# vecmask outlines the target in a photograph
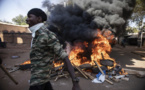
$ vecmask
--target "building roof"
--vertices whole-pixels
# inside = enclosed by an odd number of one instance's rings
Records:
[[[15,26],[24,27],[28,27],[28,25],[17,25],[8,23],[0,22],[0,24],[8,25]]]

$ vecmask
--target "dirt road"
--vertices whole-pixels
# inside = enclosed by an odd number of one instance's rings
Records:
[[[126,81],[114,82],[114,85],[112,85],[106,82],[100,84],[92,83],[91,80],[88,80],[84,78],[82,76],[78,77],[80,78],[80,83],[79,83],[82,89],[83,90],[145,90],[145,85],[144,87],[145,79],[145,78],[138,78],[134,75],[129,75],[129,81]],[[116,45],[112,50],[112,51],[110,54],[111,57],[115,59],[118,63],[120,63],[123,68],[127,68],[137,70],[141,70],[145,71],[145,57],[141,57],[141,55],[133,53],[134,51],[141,50],[134,46],[128,46],[125,48],[122,47],[118,45]],[[10,44],[6,47],[8,48],[0,48],[0,56],[3,60],[3,66],[7,68],[11,68],[15,66],[13,65],[18,65],[29,59],[29,52],[30,48],[26,45],[13,45]],[[18,70],[14,72],[10,73],[16,80],[20,84],[16,85],[15,85],[5,73],[0,69],[0,90],[28,90],[29,86],[30,72],[30,70],[22,71],[23,70]],[[70,78],[59,78],[55,83],[54,79],[52,80],[51,80],[54,90],[71,90],[72,85],[71,80]],[[12,59],[12,56],[19,56],[18,58]],[[145,50],[142,50],[142,54],[144,51]]]

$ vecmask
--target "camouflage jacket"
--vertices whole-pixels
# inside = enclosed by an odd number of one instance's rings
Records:
[[[31,86],[35,85],[39,85],[44,84],[44,83],[49,81],[50,79],[49,71],[51,70],[53,66],[54,56],[58,58],[57,59],[63,60],[67,55],[67,53],[63,50],[61,45],[56,37],[56,35],[52,32],[48,30],[46,25],[43,26],[35,32],[35,38],[34,36],[31,50],[30,55],[31,65],[32,63],[31,71],[31,75],[30,84]]]

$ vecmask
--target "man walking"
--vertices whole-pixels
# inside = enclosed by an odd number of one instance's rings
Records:
[[[26,20],[26,21],[29,26],[30,30],[32,33],[32,38],[31,47],[30,58],[32,66],[31,67],[31,73],[30,86],[29,90],[53,90],[53,89],[50,82],[50,77],[49,72],[52,68],[53,66],[54,56],[60,59],[61,60],[63,60],[66,65],[68,71],[72,79],[73,85],[72,90],[80,90],[78,82],[78,78],[75,76],[74,69],[71,64],[67,54],[63,49],[60,44],[58,39],[57,39],[55,34],[46,28],[49,27],[43,23],[43,22],[47,20],[47,16],[43,10],[36,8],[34,8],[30,10],[27,15],[28,17]]]

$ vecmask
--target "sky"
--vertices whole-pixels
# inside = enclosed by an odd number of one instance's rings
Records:
[[[28,11],[33,8],[40,8],[45,11],[47,9],[43,7],[42,6],[42,2],[45,0],[0,0],[0,20],[4,20],[7,21],[12,22],[12,19],[21,14],[21,15],[26,16]],[[59,3],[63,1],[67,1],[65,0],[49,0],[50,2],[55,4]],[[131,26],[135,26],[135,23],[130,23]]]
[[[28,11],[33,8],[40,8],[45,11],[47,9],[43,7],[42,6],[42,2],[45,0],[0,0],[0,20],[5,20],[11,22],[12,22],[12,19],[21,14],[21,15],[26,16]],[[50,0],[50,2],[56,4],[62,1],[63,0]]]

